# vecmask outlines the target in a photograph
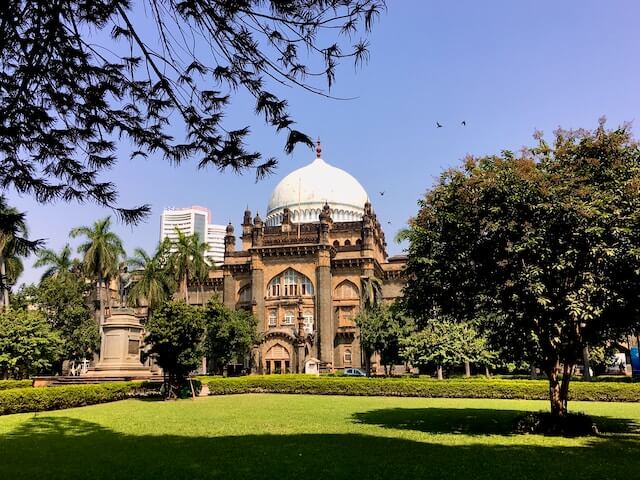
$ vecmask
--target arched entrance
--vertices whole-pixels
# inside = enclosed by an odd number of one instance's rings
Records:
[[[266,374],[272,374],[289,373],[291,370],[291,360],[289,351],[284,346],[279,343],[275,343],[267,352],[264,358],[265,363],[264,367]]]

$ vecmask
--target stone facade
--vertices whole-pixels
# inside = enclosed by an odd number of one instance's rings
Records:
[[[241,247],[237,251],[234,227],[230,223],[226,229],[224,265],[212,273],[206,295],[218,294],[228,308],[250,310],[257,319],[261,342],[255,346],[251,361],[251,371],[259,373],[302,372],[308,359],[319,359],[321,370],[363,366],[366,362],[361,351],[358,330],[354,320],[360,307],[363,278],[376,277],[382,281],[384,301],[391,301],[402,293],[404,257],[387,258],[385,236],[370,203],[366,202],[362,221],[333,222],[331,204],[324,204],[316,222],[292,223],[289,209],[284,208],[281,225],[266,226],[258,214],[252,220],[251,211],[245,211],[240,237]]]

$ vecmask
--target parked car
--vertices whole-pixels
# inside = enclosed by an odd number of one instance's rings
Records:
[[[357,368],[346,368],[344,371],[343,375],[345,376],[360,377],[367,377],[366,373],[362,370]]]

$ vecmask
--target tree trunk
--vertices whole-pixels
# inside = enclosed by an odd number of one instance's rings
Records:
[[[437,379],[439,380],[443,380],[443,367],[440,365],[438,365],[437,368]]]
[[[102,273],[98,273],[98,280],[97,284],[98,284],[99,307],[100,313],[99,311],[100,326],[102,327],[105,321],[105,316],[103,292],[103,282]]]
[[[488,378],[490,378],[491,374],[488,366],[485,366],[485,376]]]
[[[184,295],[185,302],[189,305],[188,285],[188,272],[183,275],[182,283],[181,281]]]
[[[573,367],[572,365],[564,365],[562,381],[560,378],[560,365],[558,361],[552,368],[548,369],[547,373],[549,380],[549,391],[551,414],[554,417],[562,417],[567,414],[569,386]]]
[[[591,381],[592,379],[590,365],[590,358],[589,349],[587,345],[586,344],[583,348],[583,365],[584,363],[583,379],[587,381]]]
[[[531,364],[531,371],[530,375],[531,379],[537,379],[537,373],[536,366],[533,364]]]
[[[7,284],[6,271],[6,266],[4,258],[0,256],[0,278],[2,285],[2,305],[5,310],[8,310],[9,306],[9,289]]]
[[[471,370],[470,363],[469,361],[465,361],[465,365],[464,363],[465,369],[465,377],[471,377]]]

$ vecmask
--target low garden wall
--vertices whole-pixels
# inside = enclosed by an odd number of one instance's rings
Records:
[[[201,380],[208,386],[210,395],[218,395],[248,393],[268,393],[367,396],[390,396],[448,398],[526,399],[537,400],[548,400],[548,382],[544,380],[466,379],[437,380],[433,379],[415,379],[320,377],[297,375],[272,375],[270,376],[253,376],[230,378],[217,377]],[[606,383],[572,382],[570,386],[570,399],[581,401],[597,401],[640,402],[640,383]]]

